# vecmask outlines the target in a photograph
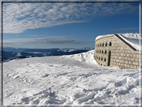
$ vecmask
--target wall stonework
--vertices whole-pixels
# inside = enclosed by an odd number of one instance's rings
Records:
[[[137,69],[142,68],[142,66],[140,67],[139,63],[139,59],[142,52],[141,51],[137,51],[132,48],[124,42],[114,34],[110,34],[112,35],[108,35],[98,38],[95,42],[95,52],[94,57],[95,59],[98,63],[99,64],[103,66],[109,66],[113,67],[117,66],[121,68],[122,69]]]

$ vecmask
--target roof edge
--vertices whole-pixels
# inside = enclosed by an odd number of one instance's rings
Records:
[[[135,51],[139,51],[140,50],[136,50],[132,45],[127,42],[117,34],[113,34],[126,44],[132,49]]]

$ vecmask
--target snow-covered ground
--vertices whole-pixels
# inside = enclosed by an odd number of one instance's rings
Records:
[[[87,52],[73,55],[55,56],[39,57],[29,58],[17,60],[12,60],[8,62],[3,63],[4,90],[3,95],[4,93],[4,105],[33,105],[37,106],[48,105],[74,105],[72,106],[80,105],[78,106],[85,105],[92,105],[97,106],[102,105],[100,106],[107,105],[140,105],[140,100],[141,98],[140,93],[141,89],[140,84],[140,71],[137,69],[133,69],[129,70],[123,69],[124,70],[117,68],[103,67],[97,64],[93,57],[94,53],[94,50]]]

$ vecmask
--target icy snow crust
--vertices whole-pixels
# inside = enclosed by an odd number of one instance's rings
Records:
[[[87,52],[73,55],[46,57],[40,57],[30,58],[19,60],[14,60],[7,62],[3,63],[4,83],[3,89],[4,99],[4,105],[40,105],[38,106],[45,105],[71,105],[75,106],[88,105],[92,105],[96,106],[103,105],[138,105],[140,98],[140,88],[139,84],[140,80],[140,74],[139,70],[130,70],[120,69],[116,67],[112,68],[106,67],[102,67],[96,63],[93,57],[94,53],[94,50]]]
[[[128,43],[137,50],[141,50],[140,51],[142,50],[141,48],[142,46],[140,44],[140,40],[142,44],[142,38],[141,40],[140,34],[136,33],[118,33],[117,35],[123,39],[124,41]],[[99,35],[101,36],[98,36],[97,35],[96,40],[104,36],[107,36],[105,35]],[[111,35],[109,34],[108,34],[106,35]]]

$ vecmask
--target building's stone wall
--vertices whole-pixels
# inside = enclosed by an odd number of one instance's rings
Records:
[[[95,52],[94,57],[99,64],[103,66],[113,66],[111,67],[117,66],[123,69],[139,69],[139,57],[140,59],[139,54],[140,56],[139,51],[137,51],[133,50],[130,46],[125,43],[115,35],[113,34],[111,35],[107,35],[103,37],[98,38],[95,42]]]

